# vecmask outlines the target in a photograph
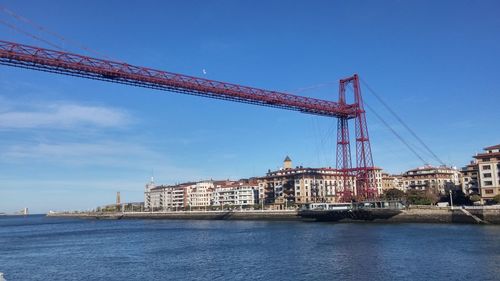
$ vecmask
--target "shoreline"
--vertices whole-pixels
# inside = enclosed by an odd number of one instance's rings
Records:
[[[86,212],[76,213],[50,213],[45,216],[50,217],[67,217],[85,219],[109,219],[113,220],[126,219],[154,219],[177,220],[254,220],[277,221],[302,221],[313,222],[317,221],[343,223],[447,223],[470,224],[487,224],[500,225],[500,209],[468,209],[456,208],[452,209],[448,208],[411,208],[409,209],[370,209],[346,211],[304,211],[290,210],[272,211],[268,210],[264,211],[194,211],[148,212],[133,212],[99,213]]]

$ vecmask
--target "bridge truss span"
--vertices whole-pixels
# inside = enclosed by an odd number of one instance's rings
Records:
[[[346,116],[352,119],[355,115],[355,108],[350,105],[340,105],[336,102],[306,97],[223,82],[201,78],[132,65],[125,63],[93,58],[76,54],[52,50],[10,42],[0,41],[0,64],[39,70],[112,82],[181,93],[259,105],[297,111],[310,114],[334,117]]]
[[[337,169],[341,171],[345,186],[337,187],[336,192],[341,201],[347,202],[356,197],[363,199],[371,199],[377,195],[373,163],[364,108],[359,83],[358,75],[340,80],[339,95],[338,102],[300,96],[287,93],[256,88],[201,78],[138,66],[131,65],[126,63],[100,59],[71,53],[4,41],[0,41],[0,64],[61,74],[117,83],[205,97],[278,108],[322,116],[338,118],[337,161]],[[356,150],[356,166],[352,168],[348,122],[354,119]],[[354,92],[354,103],[346,103],[346,85],[352,85]],[[352,188],[355,183],[347,184],[352,177],[356,177],[356,188]]]

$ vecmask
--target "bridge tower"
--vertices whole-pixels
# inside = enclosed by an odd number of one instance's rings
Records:
[[[336,195],[337,193],[340,202],[350,202],[353,200],[367,200],[372,199],[377,196],[377,191],[375,179],[375,168],[373,164],[372,154],[363,102],[359,82],[359,76],[356,74],[351,77],[339,80],[339,99],[338,103],[340,107],[354,106],[355,110],[354,116],[339,116],[337,124],[337,138],[336,167],[341,175],[343,185],[337,185]],[[356,149],[356,166],[352,168],[349,124],[349,120],[354,120]],[[354,104],[348,104],[346,101],[346,87],[352,86],[354,97]]]

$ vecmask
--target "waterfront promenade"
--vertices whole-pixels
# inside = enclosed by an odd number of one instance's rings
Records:
[[[415,206],[407,209],[369,209],[346,211],[319,211],[275,210],[214,211],[175,211],[153,212],[52,212],[46,215],[52,217],[75,217],[89,219],[170,219],[181,220],[185,219],[206,220],[265,220],[288,221],[330,221],[342,223],[454,223],[481,224],[500,224],[500,206],[482,207],[453,207],[455,208],[443,207]]]

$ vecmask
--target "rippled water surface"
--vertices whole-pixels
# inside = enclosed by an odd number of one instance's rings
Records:
[[[23,217],[0,217],[0,269],[7,281],[16,280],[500,280],[500,226],[417,224],[350,224],[283,222],[233,221],[109,220],[105,221],[49,218],[41,216]]]

